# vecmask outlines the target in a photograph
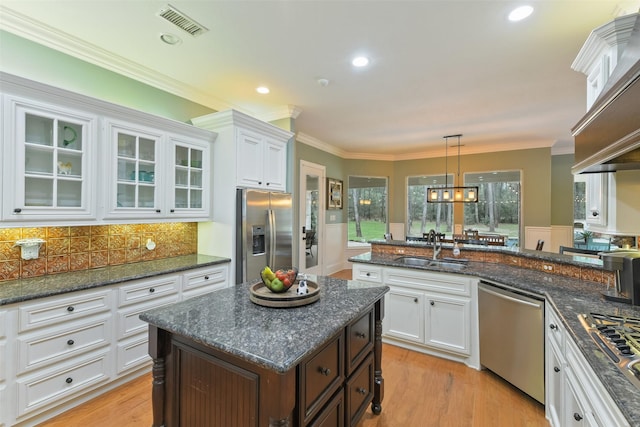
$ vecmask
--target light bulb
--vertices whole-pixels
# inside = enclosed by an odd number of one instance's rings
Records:
[[[450,195],[448,190],[445,190],[443,193],[443,200],[448,200],[450,199]]]

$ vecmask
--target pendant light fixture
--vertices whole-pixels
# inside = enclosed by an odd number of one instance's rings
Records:
[[[455,179],[452,187],[448,186],[448,173],[447,169],[448,157],[448,138],[457,138],[458,158],[458,169],[457,174],[459,183],[460,179],[460,139],[463,134],[461,134],[443,136],[445,140],[445,187],[429,187],[427,190],[427,202],[432,203],[449,203],[453,202],[464,203],[478,203],[478,192],[479,188],[476,186],[471,186],[467,187],[463,186],[455,186]]]

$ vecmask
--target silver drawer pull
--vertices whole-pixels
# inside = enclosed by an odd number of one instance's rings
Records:
[[[366,338],[366,334],[362,332],[357,331],[356,333],[355,331],[355,336],[359,338],[364,339]]]
[[[356,389],[357,393],[358,393],[362,395],[366,395],[367,391],[367,390],[361,387],[359,387]]]
[[[321,367],[320,366],[319,371],[322,375],[329,376],[331,374],[331,370],[329,368]]]

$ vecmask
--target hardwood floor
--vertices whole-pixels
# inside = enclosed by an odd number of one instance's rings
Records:
[[[477,371],[458,363],[383,344],[383,376],[385,380],[385,391],[381,415],[375,416],[368,409],[358,427],[455,427],[470,426],[479,427],[520,426],[527,427],[548,426],[543,406],[489,371]],[[41,425],[49,427],[91,426],[96,427],[119,427],[150,426],[152,422],[151,409],[151,375],[147,374],[98,398],[84,404]],[[346,270],[332,276],[351,279],[351,270]]]

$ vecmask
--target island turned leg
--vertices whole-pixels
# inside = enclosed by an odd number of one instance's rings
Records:
[[[167,334],[153,325],[149,325],[149,353],[153,361],[152,374],[152,408],[153,422],[152,427],[165,427],[164,413],[165,403],[166,360],[166,346],[169,340]]]
[[[384,380],[382,376],[382,368],[381,364],[382,358],[382,320],[384,316],[384,299],[376,301],[375,310],[375,326],[374,349],[374,395],[371,406],[372,412],[377,415],[381,414],[382,408],[381,404],[384,397]]]

